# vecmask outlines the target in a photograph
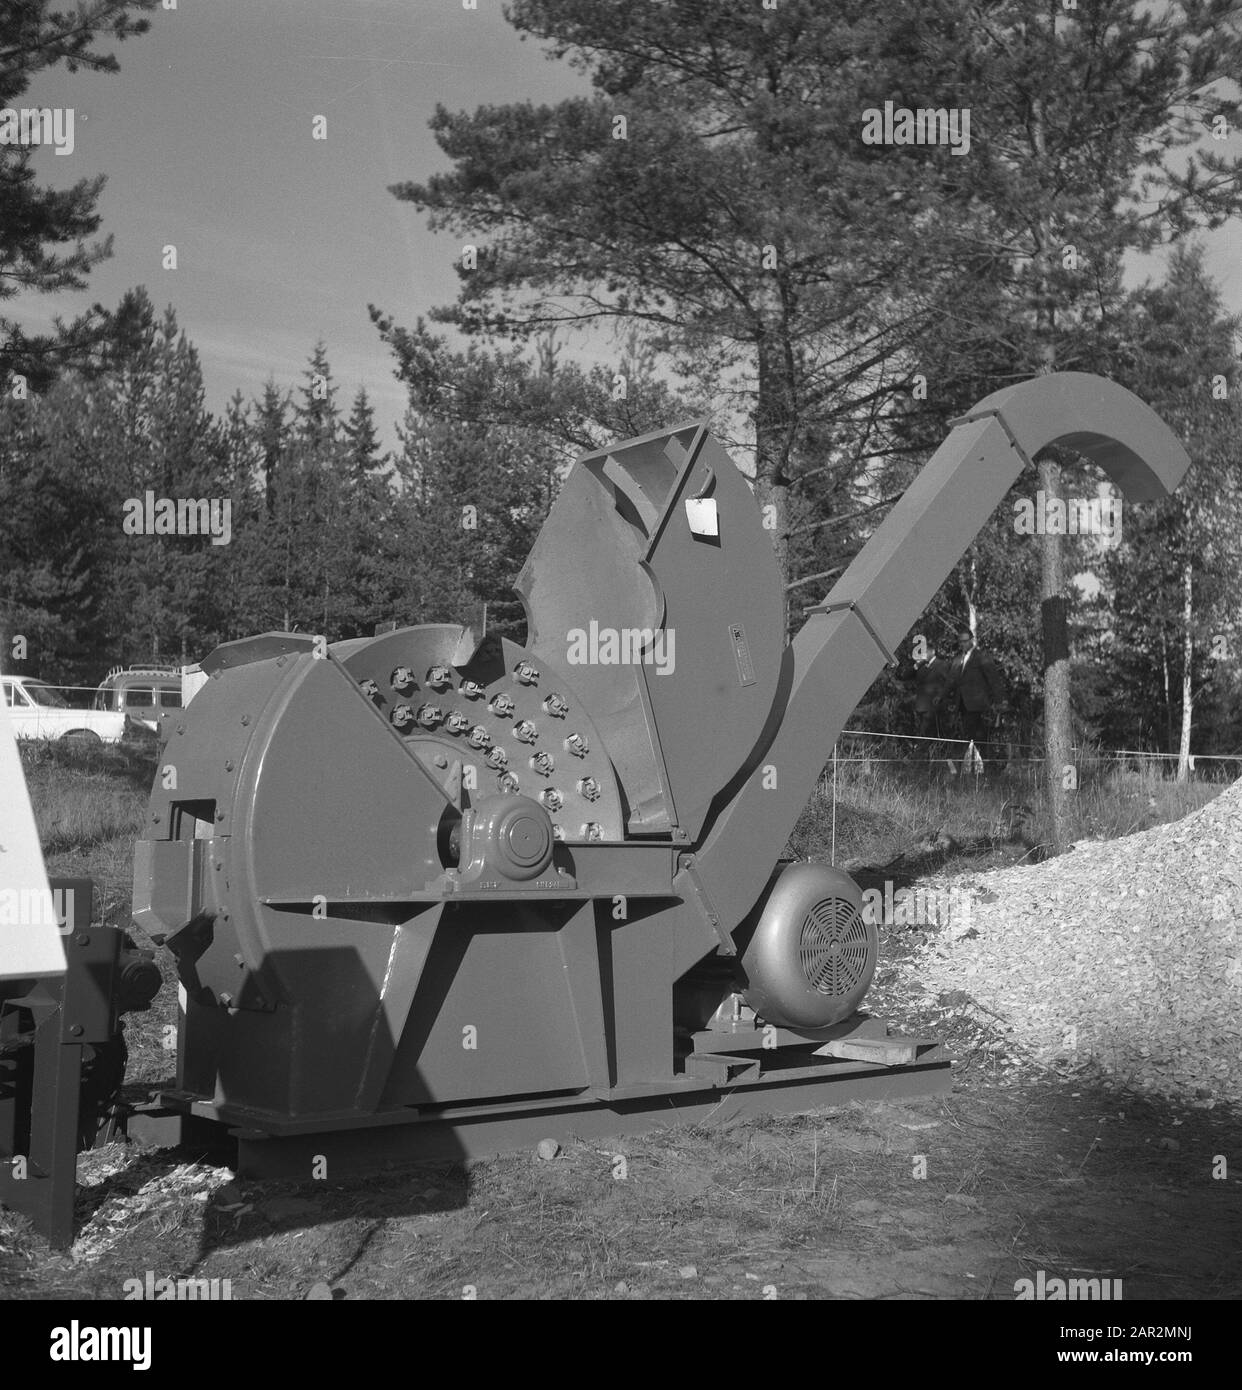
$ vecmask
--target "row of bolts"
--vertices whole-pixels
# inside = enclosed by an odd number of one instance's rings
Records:
[[[430,731],[442,723],[448,732],[457,735],[470,728],[468,743],[477,749],[491,748],[484,759],[491,768],[504,773],[508,765],[508,755],[502,747],[491,747],[491,735],[482,725],[473,725],[465,714],[453,710],[446,718],[438,705],[425,703],[416,711],[403,702],[392,710],[391,721],[398,730],[404,730],[413,722]],[[404,695],[417,684],[409,667],[399,666],[391,673],[391,687]],[[452,672],[445,666],[432,666],[427,675],[427,685],[441,691],[452,684]],[[553,717],[564,718],[568,712],[568,703],[560,694],[552,692],[543,700],[543,709]],[[515,711],[515,702],[508,694],[498,693],[488,704],[496,717],[507,717]],[[539,735],[533,721],[523,719],[514,726],[514,735],[521,742],[532,745]],[[580,733],[572,733],[564,741],[565,750],[583,759],[589,751],[588,742]],[[549,776],[554,768],[554,760],[548,752],[540,751],[531,757],[530,766],[542,776]],[[578,780],[578,791],[588,801],[596,801],[602,793],[598,781],[590,776]],[[531,663],[523,661],[515,669],[514,675],[523,684],[534,685],[540,672]],[[551,812],[563,807],[563,794],[550,787],[540,795],[544,804]],[[485,689],[472,679],[461,683],[461,693],[468,699],[481,699]],[[379,688],[373,680],[365,679],[360,683],[364,693],[373,700],[379,696]],[[516,790],[516,779],[505,773],[511,785],[501,789]]]

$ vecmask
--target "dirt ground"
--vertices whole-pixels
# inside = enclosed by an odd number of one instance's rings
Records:
[[[78,1240],[72,1251],[54,1255],[11,1213],[0,1214],[0,1290],[5,1298],[120,1298],[132,1277],[229,1279],[232,1299],[544,1298],[549,1299],[1014,1299],[1016,1280],[1037,1276],[1121,1279],[1125,1300],[1237,1299],[1242,1296],[1242,1151],[1237,1118],[1214,1111],[1172,1108],[1055,1079],[1023,1084],[969,1065],[949,1097],[890,1104],[862,1103],[781,1119],[665,1129],[614,1145],[572,1145],[549,1162],[527,1153],[461,1168],[425,1165],[367,1181],[333,1184],[235,1183],[227,1169],[187,1164],[176,1153],[113,1145],[82,1158]]]

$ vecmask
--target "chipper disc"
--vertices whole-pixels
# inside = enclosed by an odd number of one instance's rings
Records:
[[[387,1085],[398,1103],[420,1100],[436,1064],[408,1026],[417,987],[435,993],[479,974],[490,992],[474,1010],[494,1023],[519,973],[531,968],[540,982],[563,980],[555,952],[559,905],[546,907],[548,958],[531,935],[512,960],[502,951],[514,938],[480,930],[478,923],[518,923],[523,910],[494,896],[517,887],[537,893],[575,882],[569,869],[551,864],[554,845],[601,846],[621,837],[621,799],[603,745],[569,683],[515,644],[497,639],[475,645],[460,627],[411,628],[330,648],[310,637],[276,633],[220,647],[203,664],[210,678],[169,734],[151,801],[151,831],[136,855],[135,919],[174,950],[186,988],[186,1038],[179,1084],[190,1092],[228,1098],[232,1106],[281,1113],[351,1113],[376,1107]],[[468,928],[437,935],[439,924],[460,919],[456,900],[474,895]],[[453,1085],[466,1094],[483,1092],[490,1083],[478,1067]],[[547,1030],[565,1029],[560,996],[543,1001]],[[402,1070],[396,1057],[403,1039],[420,1066]],[[514,1068],[544,1066],[532,1046]]]

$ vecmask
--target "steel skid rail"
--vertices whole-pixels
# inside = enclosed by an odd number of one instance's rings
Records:
[[[849,714],[1027,462],[1054,443],[1091,457],[1132,502],[1167,495],[1189,466],[1185,451],[1153,412],[1116,384],[1070,373],[1023,383],[991,396],[963,417],[795,640],[784,644],[781,576],[748,483],[702,424],[650,435],[583,457],[571,472],[518,581],[529,621],[526,647],[449,626],[414,627],[330,646],[302,634],[269,634],[218,648],[202,665],[209,678],[187,708],[170,718],[146,837],[135,854],[135,920],[174,951],[184,989],[176,1084],[130,1130],[173,1141],[190,1119],[230,1127],[251,1172],[301,1172],[312,1151],[347,1166],[499,1151],[541,1137],[613,1133],[711,1113],[809,1109],[844,1097],[925,1094],[948,1088],[950,1062],[932,1041],[895,1039],[860,1011],[879,947],[856,884],[830,867],[777,861]]]

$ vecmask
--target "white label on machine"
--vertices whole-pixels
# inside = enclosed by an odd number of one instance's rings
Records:
[[[685,499],[685,504],[690,530],[693,535],[707,537],[719,537],[718,510],[716,500],[709,497]]]
[[[8,708],[0,702],[0,979],[62,973],[66,967],[59,923],[50,892],[35,821]]]

